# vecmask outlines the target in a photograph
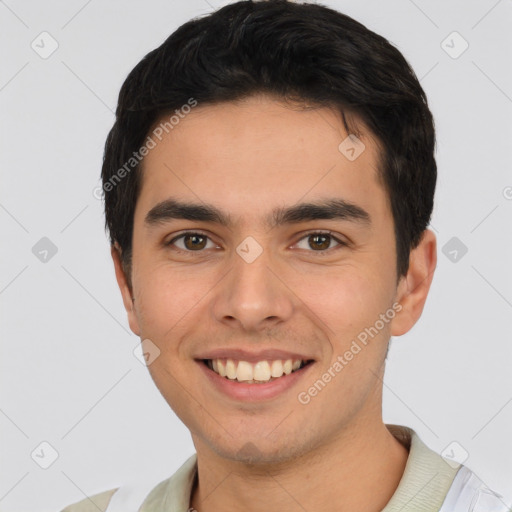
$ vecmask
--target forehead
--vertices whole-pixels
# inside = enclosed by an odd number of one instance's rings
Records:
[[[377,144],[367,129],[357,139],[349,138],[340,113],[328,108],[303,108],[261,95],[235,102],[229,102],[195,107],[168,130],[144,158],[142,169],[142,185],[136,212],[145,212],[170,196],[218,205],[219,209],[232,213],[229,218],[242,221],[261,215],[268,219],[268,211],[274,207],[337,196],[353,203],[362,202],[373,208],[385,208],[386,195],[378,177],[379,154]]]

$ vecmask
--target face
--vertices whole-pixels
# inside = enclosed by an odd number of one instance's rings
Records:
[[[413,323],[409,306],[399,303],[408,292],[406,279],[397,287],[395,242],[392,216],[387,196],[377,176],[378,148],[368,133],[359,137],[366,147],[356,159],[339,146],[347,136],[339,115],[328,109],[300,110],[261,95],[240,102],[196,107],[144,158],[142,186],[134,217],[132,270],[133,303],[117,255],[113,252],[118,279],[133,332],[140,336],[149,352],[148,369],[162,395],[191,432],[196,446],[231,460],[277,462],[296,457],[380,419],[383,365],[390,335],[405,332]]]

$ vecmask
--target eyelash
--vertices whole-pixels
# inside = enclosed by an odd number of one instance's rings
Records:
[[[340,249],[344,247],[348,246],[348,243],[344,242],[338,238],[330,231],[312,231],[305,234],[301,237],[297,243],[311,236],[316,235],[326,235],[339,244],[333,248],[329,248],[324,250],[320,250],[316,251],[312,250],[306,251],[309,252],[316,253],[319,255],[324,255],[334,250]],[[199,231],[187,231],[175,237],[171,240],[165,243],[165,245],[170,247],[178,240],[190,235],[198,235],[206,238],[211,241],[210,237],[206,234]],[[180,253],[191,254],[196,252],[201,253],[205,251],[205,249],[200,250],[196,251],[179,249],[180,248],[173,247],[173,250]]]

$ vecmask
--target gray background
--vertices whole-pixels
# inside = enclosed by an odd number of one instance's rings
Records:
[[[139,340],[129,329],[114,275],[103,225],[102,204],[92,193],[99,183],[103,144],[111,126],[119,88],[131,68],[182,23],[226,3],[209,0],[128,2],[118,0],[22,1],[0,1],[0,48],[1,168],[0,217],[2,231],[0,289],[2,347],[0,421],[1,434],[0,510],[18,512],[29,510],[55,511],[72,502],[139,477],[167,478],[194,452],[189,433],[166,404],[133,351]],[[511,43],[512,1],[339,1],[324,2],[359,20],[397,45],[412,65],[428,95],[437,126],[439,178],[432,228],[438,236],[439,264],[423,317],[408,335],[393,340],[385,381],[384,421],[412,426],[429,446],[439,452],[454,449],[455,456],[469,455],[465,463],[512,504],[512,354],[511,331],[512,305],[512,181],[510,148],[512,103]],[[52,39],[39,35],[46,30],[58,44],[56,52],[44,59],[39,53],[51,50]],[[39,466],[52,462],[52,447],[59,456],[46,470]],[[54,255],[48,242],[46,236],[58,251]]]

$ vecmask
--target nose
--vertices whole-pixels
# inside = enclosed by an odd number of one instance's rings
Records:
[[[217,320],[233,328],[239,328],[249,331],[259,331],[267,329],[287,320],[291,317],[294,308],[293,293],[286,285],[283,278],[269,256],[269,251],[265,250],[255,261],[248,262],[236,253],[233,257],[233,265],[231,269],[220,283],[214,300],[213,309],[214,316]]]

